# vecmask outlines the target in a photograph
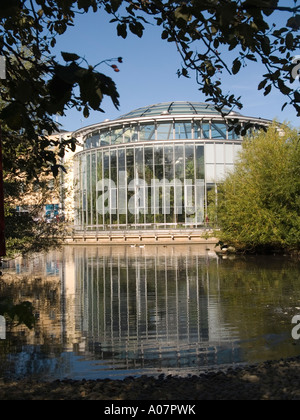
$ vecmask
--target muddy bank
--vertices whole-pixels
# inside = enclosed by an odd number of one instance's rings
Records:
[[[161,377],[156,379],[151,377],[129,378],[122,381],[112,380],[84,381],[77,381],[69,380],[49,382],[34,382],[30,381],[10,382],[0,381],[0,400],[144,400],[148,401],[155,400],[266,400],[300,400],[300,357],[291,359],[273,362],[267,362],[257,365],[244,368],[229,369],[225,372],[210,372],[187,378],[171,377]]]

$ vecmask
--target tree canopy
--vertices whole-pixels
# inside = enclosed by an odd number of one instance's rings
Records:
[[[300,249],[300,150],[299,135],[297,130],[286,127],[278,128],[278,124],[274,124],[267,132],[260,132],[253,138],[243,141],[243,148],[233,173],[228,175],[224,183],[218,187],[217,201],[210,208],[216,210],[217,224],[222,228],[221,235],[222,241],[230,243],[240,249],[251,251],[273,249]],[[214,218],[213,211],[210,216]]]
[[[135,15],[142,12],[148,16],[152,16],[156,22],[162,29],[162,38],[170,43],[175,43],[182,59],[182,68],[178,70],[178,75],[188,77],[191,72],[195,72],[200,89],[221,112],[224,106],[242,108],[240,99],[231,94],[224,94],[222,90],[222,82],[220,78],[224,71],[235,76],[249,61],[262,63],[266,70],[258,87],[267,96],[273,88],[278,88],[287,100],[283,105],[292,104],[300,116],[300,96],[299,91],[291,86],[295,64],[293,57],[295,53],[299,49],[300,7],[298,0],[286,2],[282,7],[280,0],[200,0],[167,2],[156,0],[148,1],[126,2],[118,0],[106,2],[105,8],[107,12],[115,16],[112,22],[117,22],[118,34],[126,39],[128,30],[141,37],[145,28],[144,17]],[[282,26],[278,27],[273,23],[272,19],[275,14],[281,13],[280,19]],[[124,17],[121,6],[125,3],[129,3],[127,9],[128,15]],[[231,58],[225,57],[225,51],[232,52]],[[287,19],[285,13],[289,14]],[[285,5],[290,2],[290,6]]]
[[[237,74],[248,61],[258,61],[267,68],[258,87],[267,96],[273,88],[279,89],[283,95],[283,105],[292,104],[300,116],[300,95],[293,78],[295,65],[293,57],[299,49],[300,7],[297,0],[287,2],[282,6],[280,0],[204,0],[180,1],[142,0],[2,0],[0,4],[0,55],[6,57],[7,69],[7,79],[0,81],[1,101],[0,121],[3,129],[5,167],[12,171],[24,170],[30,179],[48,165],[56,176],[60,167],[58,158],[63,155],[66,147],[75,148],[75,139],[64,142],[49,140],[48,136],[58,129],[54,115],[62,115],[70,108],[75,108],[87,117],[91,109],[102,112],[101,105],[104,96],[110,97],[117,109],[119,105],[119,95],[115,84],[111,77],[100,72],[98,66],[91,66],[74,52],[63,52],[62,57],[55,57],[53,51],[58,37],[66,32],[74,23],[75,15],[82,13],[107,13],[119,36],[126,38],[129,31],[139,37],[143,36],[148,24],[155,24],[160,28],[162,40],[175,44],[182,59],[182,66],[178,71],[179,76],[188,77],[193,71],[196,75],[200,90],[220,111],[225,106],[241,108],[240,98],[222,91],[222,72]],[[121,57],[110,59],[99,57],[99,61],[109,63],[114,71],[119,71],[118,66],[122,61]],[[282,25],[278,27],[271,23],[275,13],[282,15]]]

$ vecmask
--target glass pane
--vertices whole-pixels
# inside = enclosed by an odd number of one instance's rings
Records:
[[[131,142],[132,132],[132,128],[130,127],[125,127],[124,130],[124,142],[127,143]]]
[[[110,178],[109,167],[110,161],[110,157],[109,152],[105,152],[104,155],[104,178],[108,179]]]
[[[136,172],[135,176],[140,178],[143,179],[144,177],[144,153],[143,148],[139,148],[135,150],[135,160]]]
[[[164,159],[165,165],[168,165],[173,164],[174,160],[174,150],[173,146],[167,146],[165,147],[164,148]]]
[[[196,218],[195,222],[199,225],[204,223],[204,216],[205,210],[204,212],[205,206],[205,184],[204,179],[200,180],[196,180],[196,198],[195,200],[196,210],[195,214]]]
[[[163,165],[164,161],[164,158],[163,147],[155,147],[155,165]]]
[[[233,145],[231,144],[226,144],[225,149],[225,159],[227,164],[232,164],[234,161],[233,149]]]
[[[104,131],[100,133],[100,145],[103,146],[108,146],[110,143],[110,132],[108,131]]]
[[[205,123],[202,125],[203,137],[205,139],[209,139],[210,137],[210,125],[209,123]]]
[[[201,139],[203,137],[202,134],[202,125],[200,121],[196,121],[195,123],[194,121],[194,138],[197,139]]]
[[[196,149],[196,179],[200,180],[203,179],[204,179],[204,171],[205,173],[204,166],[204,146],[197,146]]]
[[[125,166],[125,150],[119,150],[118,153],[118,165],[119,171],[125,171],[126,167]]]
[[[181,180],[179,181],[183,181],[184,179],[184,151],[183,146],[175,146],[175,178]]]
[[[175,139],[192,139],[192,124],[188,122],[179,122],[175,124]]]
[[[126,156],[127,154],[127,166],[128,182],[129,182],[134,179],[135,174],[134,167],[134,150],[132,149],[127,149]]]
[[[212,123],[211,125],[212,133],[212,138],[215,139],[226,139],[226,132],[227,128],[225,124],[216,123]]]
[[[90,224],[91,222],[91,209],[92,205],[91,188],[91,156],[89,153],[87,156],[87,169],[86,173],[87,177],[86,194],[87,208],[87,224]]]
[[[205,147],[205,157],[206,163],[215,163],[215,145],[213,144],[206,144]]]
[[[97,199],[96,209],[97,211],[98,225],[103,225],[103,208],[101,199],[99,200],[103,193],[103,189],[101,184],[98,185],[99,181],[103,180],[103,155],[102,151],[98,151],[97,154],[97,185],[96,183]],[[101,190],[100,188],[101,185]]]
[[[89,149],[90,148],[94,148],[99,147],[100,143],[100,134],[98,133],[94,133],[92,136],[87,139],[85,144],[85,148]]]
[[[167,146],[164,151],[165,173],[164,177],[169,180],[173,180],[174,178],[174,148],[169,146]]]
[[[235,133],[234,129],[230,130],[228,128],[228,139],[231,140],[235,140],[237,138],[237,134]]]
[[[80,158],[76,157],[74,159],[74,208],[75,214],[74,212],[75,223],[76,225],[80,224],[79,215],[79,191],[80,193],[79,186],[79,159]],[[18,212],[18,207],[17,210]]]
[[[215,165],[213,164],[206,164],[206,183],[214,183],[215,181]]]
[[[195,110],[192,105],[186,102],[182,103],[173,103],[169,110],[170,113],[173,114],[195,114]]]
[[[85,149],[90,149],[91,147],[91,137],[89,138],[87,138],[85,142]]]
[[[123,128],[119,128],[121,129],[116,129],[112,130],[111,135],[111,144],[119,144],[123,143]]]
[[[155,126],[154,124],[152,125],[141,125],[140,128],[140,137],[139,141],[144,141],[155,140]]]
[[[229,128],[232,128],[232,126],[231,124],[228,128],[228,138],[230,140],[242,140],[242,138],[240,134],[236,134],[235,130],[235,126],[234,125],[232,130],[230,129],[229,131]]]
[[[174,178],[174,166],[172,165],[166,165],[165,168],[165,173],[164,177],[168,180],[173,180]]]
[[[120,188],[119,186],[118,195],[118,209],[119,215],[120,215],[126,216],[127,212],[127,188]],[[120,217],[120,223],[126,223],[126,218],[122,217],[122,222],[121,220],[121,216]]]
[[[99,151],[97,154],[97,160],[98,164],[97,169],[97,181],[101,180],[103,178],[103,174],[102,172],[103,168],[102,159],[102,152]]]
[[[150,187],[152,179],[154,179],[154,170],[153,166],[154,162],[153,157],[153,148],[149,148],[147,147],[144,152],[145,154],[145,180]]]
[[[173,124],[171,123],[161,123],[163,124],[158,124],[157,131],[157,140],[166,140],[173,139]]]
[[[225,160],[225,157],[224,144],[217,144],[215,145],[216,151],[216,163],[220,164],[224,164]]]
[[[110,157],[111,165],[111,173],[110,178],[116,185],[118,180],[117,165],[117,155],[116,151],[111,151]]]
[[[153,148],[147,147],[145,149],[145,164],[151,166],[153,165]]]
[[[136,126],[132,128],[132,132],[131,136],[132,134],[131,140],[132,142],[136,142],[139,141],[139,128],[140,127]]]
[[[97,173],[96,168],[96,151],[92,156],[92,165],[91,172],[92,178],[91,182],[92,196],[92,224],[95,225],[96,225],[97,221],[96,202],[97,198],[96,185],[96,177]]]
[[[156,147],[155,150],[155,177],[159,179],[160,180],[162,180],[164,176],[164,171],[163,166],[164,162],[163,151],[163,147]]]
[[[194,147],[192,146],[186,146],[185,149],[185,163],[186,175],[186,179],[195,181],[194,180],[195,176],[195,171],[194,152]]]

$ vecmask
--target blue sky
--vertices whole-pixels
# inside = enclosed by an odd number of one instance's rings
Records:
[[[116,82],[120,97],[121,105],[119,111],[115,109],[109,98],[105,98],[102,104],[105,114],[98,112],[92,112],[89,118],[85,119],[82,114],[74,110],[68,111],[66,117],[59,117],[59,122],[64,129],[72,131],[84,126],[100,122],[106,119],[113,119],[136,108],[161,102],[176,101],[206,101],[204,96],[199,90],[193,74],[190,79],[178,78],[176,72],[181,66],[181,59],[175,45],[169,43],[161,39],[161,28],[148,25],[142,39],[130,34],[126,40],[117,36],[115,23],[109,23],[110,17],[103,12],[78,16],[75,22],[75,27],[71,28],[62,36],[58,38],[58,43],[55,49],[55,54],[60,55],[60,51],[73,52],[85,58],[90,64],[94,65],[105,59],[122,56],[125,62],[119,65],[120,72],[116,73],[109,67],[105,65],[97,69],[112,78]],[[266,97],[257,88],[265,69],[255,63],[250,63],[248,67],[244,69],[236,76],[231,77],[224,74],[222,78],[224,92],[229,92],[241,95],[244,107],[241,113],[250,116],[272,119],[276,118],[280,121],[289,121],[293,126],[300,127],[299,120],[293,107],[288,106],[282,113],[281,108],[284,102],[284,98],[279,92],[275,92]],[[287,19],[281,23],[284,25]]]

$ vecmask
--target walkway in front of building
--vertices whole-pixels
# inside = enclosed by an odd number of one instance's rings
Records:
[[[99,231],[77,230],[73,229],[73,230],[66,239],[66,244],[79,245],[97,244],[102,245],[119,245],[121,244],[135,246],[167,244],[203,244],[214,245],[218,244],[219,239],[214,236],[215,232],[209,229],[186,229],[180,230],[176,229],[164,230],[121,230]]]

